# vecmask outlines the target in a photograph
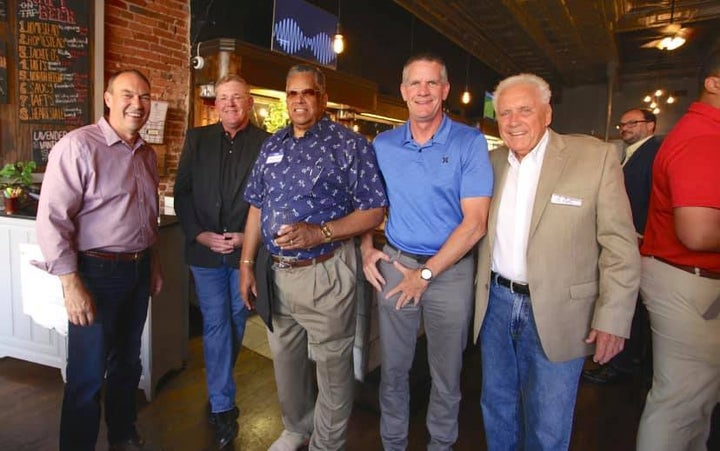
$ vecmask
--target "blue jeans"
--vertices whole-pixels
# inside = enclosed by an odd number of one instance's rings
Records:
[[[136,432],[134,426],[136,418],[135,394],[141,374],[140,350],[142,333],[146,319],[149,298],[150,262],[149,255],[137,262],[116,262],[80,255],[78,261],[78,272],[86,288],[92,296],[96,310],[95,322],[89,326],[76,326],[70,323],[68,333],[67,379],[62,406],[60,432],[60,451],[94,450],[98,434],[101,408],[100,399],[103,382],[106,379],[105,402],[105,417],[108,429],[108,442],[113,443],[131,438]]]
[[[509,289],[492,282],[490,288],[489,303],[480,334],[482,362],[482,383],[481,404],[488,451],[511,450],[545,450],[558,451],[569,448],[577,390],[584,358],[579,358],[564,362],[550,362],[543,351],[536,328],[529,296],[513,293]]]
[[[203,319],[203,345],[206,370],[206,380],[212,413],[224,412],[234,408],[236,388],[233,378],[233,369],[243,339],[248,312],[239,293],[239,269],[224,264],[217,268],[191,267],[195,282],[197,298]]]

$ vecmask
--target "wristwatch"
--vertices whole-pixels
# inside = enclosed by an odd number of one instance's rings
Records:
[[[333,234],[331,229],[329,225],[329,223],[325,223],[320,226],[320,227],[323,237],[323,242],[328,243],[332,241],[332,236]]]
[[[425,266],[422,266],[420,270],[420,278],[426,281],[429,282],[431,281],[433,277],[433,273],[431,269]]]

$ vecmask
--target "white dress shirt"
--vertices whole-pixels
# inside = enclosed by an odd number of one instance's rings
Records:
[[[529,231],[537,186],[549,137],[547,129],[538,143],[522,160],[518,160],[511,150],[508,155],[509,168],[500,195],[500,204],[498,208],[496,226],[496,234],[492,252],[492,270],[507,278],[516,282],[527,283],[527,247]]]

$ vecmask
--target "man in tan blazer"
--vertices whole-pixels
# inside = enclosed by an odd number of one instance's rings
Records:
[[[521,74],[503,80],[495,90],[494,99],[500,134],[508,147],[491,152],[495,183],[486,236],[480,245],[477,280],[474,331],[481,345],[483,373],[481,404],[489,451],[503,449],[561,450],[568,449],[577,388],[585,355],[593,354],[596,362],[605,363],[620,351],[629,332],[639,285],[640,259],[627,195],[625,191],[620,163],[613,146],[588,136],[559,135],[548,128],[551,121],[550,88],[543,79],[531,74]]]

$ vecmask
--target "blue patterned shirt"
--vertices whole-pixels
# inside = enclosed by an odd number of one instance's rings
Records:
[[[249,178],[245,194],[245,200],[261,210],[262,231],[263,241],[271,253],[278,254],[280,250],[273,243],[273,211],[285,211],[289,218],[284,218],[281,223],[295,223],[303,221],[308,223],[319,224],[344,217],[356,210],[365,210],[387,206],[387,201],[373,149],[364,137],[327,118],[323,117],[300,138],[294,138],[291,125],[273,135],[264,143]],[[339,243],[326,243],[314,248],[289,251],[285,250],[282,255],[303,260],[316,257],[332,251]]]

